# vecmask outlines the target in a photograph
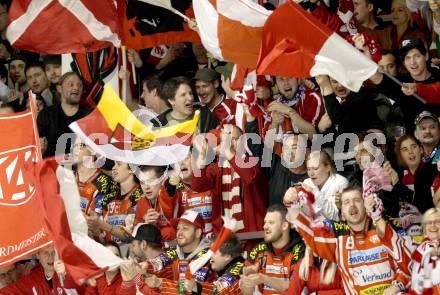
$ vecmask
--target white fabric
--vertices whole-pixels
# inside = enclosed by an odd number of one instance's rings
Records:
[[[310,178],[307,178],[304,182],[304,184],[312,188],[315,198],[315,202],[313,205],[315,212],[317,216],[322,216],[328,219],[335,220],[339,220],[338,209],[335,203],[335,199],[336,193],[340,192],[348,186],[348,182],[346,178],[338,174],[336,174],[329,177],[321,189],[316,186]]]
[[[221,14],[229,19],[241,22],[243,25],[251,27],[263,27],[265,22],[271,13],[271,11],[267,10],[258,4],[249,0],[216,0],[217,7],[214,7],[209,0],[193,0],[193,8],[199,31],[202,43],[209,53],[210,52],[216,59],[225,60],[221,51],[218,30],[223,29],[218,27],[219,14]],[[234,32],[227,32],[232,34]]]
[[[325,42],[318,53],[315,57],[315,63],[310,71],[310,76],[324,75],[328,75],[336,80],[344,86],[349,89],[356,92],[359,90],[365,80],[369,79],[377,71],[378,67],[373,61],[369,59],[361,53],[353,46],[346,41],[336,33],[333,33]],[[341,55],[345,57],[340,63],[334,61],[341,60]]]
[[[98,267],[109,267],[109,269],[114,269],[123,263],[122,259],[118,257],[110,250],[101,244],[92,239],[88,235],[88,230],[86,221],[80,207],[80,198],[74,175],[72,171],[59,165],[56,172],[56,173],[60,188],[60,194],[64,202],[66,212],[72,236],[73,243],[87,255],[89,256]]]
[[[251,1],[245,0],[217,0],[217,9],[219,13],[228,18],[233,20],[238,21],[247,26],[252,27],[263,27],[265,22],[272,12],[266,9],[257,3]]]
[[[14,44],[22,35],[26,30],[31,23],[35,20],[42,10],[44,10],[53,0],[33,0],[27,8],[26,12],[9,24],[7,28],[6,36],[10,43],[10,44]]]
[[[199,34],[202,42],[207,51],[211,53],[216,59],[220,60],[224,60],[222,53],[220,49],[217,26],[218,28],[218,14],[214,6],[207,0],[193,0],[193,9],[199,30]]]
[[[58,0],[58,2],[76,17],[88,30],[92,36],[98,40],[111,42],[115,47],[121,47],[121,41],[118,35],[111,30],[109,26],[106,25],[99,21],[87,7],[80,1],[62,0]]]
[[[120,161],[140,165],[145,165],[162,166],[176,163],[182,161],[187,157],[189,150],[189,146],[182,144],[175,144],[168,146],[154,146],[145,150],[130,151],[126,150],[121,150],[117,148],[112,144],[98,145],[93,142],[83,131],[75,121],[68,126],[85,142],[85,144],[97,153],[101,155],[105,155],[107,158],[116,161]],[[192,137],[192,134],[187,135]]]

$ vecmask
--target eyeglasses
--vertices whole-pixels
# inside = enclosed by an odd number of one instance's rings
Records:
[[[425,222],[425,225],[431,225],[440,226],[440,219],[435,219],[437,220],[430,220]]]

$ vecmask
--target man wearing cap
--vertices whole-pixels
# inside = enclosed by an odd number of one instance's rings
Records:
[[[193,279],[186,281],[187,290],[199,289],[201,294],[214,294],[223,295],[221,294],[237,295],[242,294],[239,287],[239,281],[244,265],[244,259],[242,256],[242,252],[243,252],[240,240],[235,234],[232,234],[220,247],[213,255],[210,262],[211,269],[215,272],[216,278],[212,283],[204,283],[202,284],[198,283]]]
[[[423,155],[422,160],[426,163],[436,164],[440,157],[440,150],[438,146],[440,138],[440,129],[438,117],[427,111],[424,111],[416,117],[415,124],[415,137],[421,142],[423,149]]]
[[[135,226],[132,233],[131,250],[134,257],[141,268],[146,260],[158,257],[162,252],[162,237],[158,228],[153,225],[144,223],[140,223]],[[140,293],[149,295],[154,294],[160,294],[153,290],[156,284],[162,284],[161,279],[154,275],[147,275],[147,279],[139,273],[134,280]],[[166,267],[160,272],[165,273],[170,270],[170,267]]]
[[[160,230],[155,226],[151,224],[139,223],[134,229],[132,234],[133,238],[131,242],[132,247],[131,250],[135,258],[140,262],[146,261],[148,259],[152,259],[158,257],[161,252],[162,254],[162,238]]]
[[[23,56],[18,54],[12,56],[9,61],[9,75],[11,79],[14,89],[23,93],[28,89],[26,82],[27,82],[25,74],[25,69],[28,62],[26,58],[26,57]]]
[[[57,86],[62,73],[61,68],[61,56],[59,55],[45,55],[41,57],[41,59],[44,65],[44,69],[47,77],[49,79],[50,83],[49,89],[53,96],[55,101],[60,101],[60,94],[58,90],[57,91]]]
[[[196,211],[188,210],[179,218],[172,221],[172,224],[177,227],[177,248],[160,253],[158,257],[152,259],[148,259],[145,267],[147,272],[154,274],[162,278],[155,288],[160,289],[161,294],[176,294],[176,289],[179,288],[179,293],[185,293],[185,283],[187,269],[191,261],[200,257],[208,251],[211,244],[209,240],[203,237],[204,222],[202,217]],[[207,267],[201,267],[192,277],[198,282],[208,282],[213,280],[213,275],[211,270]],[[162,269],[169,268],[169,271],[164,273]]]
[[[236,101],[232,99],[226,99],[224,95],[219,93],[217,90],[220,85],[219,79],[220,77],[219,73],[215,70],[207,68],[203,68],[198,70],[194,78],[195,84],[196,92],[202,104],[208,108],[221,123],[235,124],[235,119],[234,117],[236,109]]]
[[[398,75],[397,79],[404,83],[413,82],[427,84],[431,84],[440,81],[440,71],[433,68],[429,68],[427,63],[428,59],[428,53],[424,43],[421,39],[406,39],[401,42],[399,51],[400,57],[408,73],[405,75]],[[440,106],[423,102],[413,96],[406,96],[402,91],[401,85],[382,73],[378,72],[369,79],[377,85],[378,91],[393,99],[402,110],[404,114],[405,124],[408,133],[414,131],[414,120],[418,114],[425,110],[431,111],[434,115],[440,113]]]

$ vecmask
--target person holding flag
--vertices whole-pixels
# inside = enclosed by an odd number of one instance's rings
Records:
[[[0,289],[0,295],[39,294],[72,294],[72,292],[76,292],[78,294],[84,294],[84,288],[75,284],[75,283],[65,270],[63,262],[60,260],[55,259],[55,250],[53,247],[49,247],[36,254],[38,261],[38,265],[33,268],[28,275],[22,277],[15,283]]]

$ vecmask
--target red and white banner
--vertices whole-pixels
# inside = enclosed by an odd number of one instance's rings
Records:
[[[39,158],[37,144],[35,119],[32,112],[30,110],[19,113],[0,115],[0,158],[0,215],[2,221],[0,225],[0,268],[27,257],[41,250],[52,243],[51,236],[44,222],[43,214],[37,196],[35,187],[24,169],[25,164],[35,161]]]
[[[43,53],[54,54],[91,52],[111,46],[120,47],[121,43],[120,36],[120,26],[115,6],[112,0],[78,0],[74,1],[68,0],[14,0],[9,11],[9,17],[10,23],[7,29],[6,36],[13,47]]]
[[[378,66],[345,40],[293,1],[288,1],[277,8],[266,21],[263,31],[260,54],[257,67],[257,74],[264,74],[276,76],[303,78],[313,77],[319,75],[328,75],[352,91],[358,91],[365,80],[371,77],[377,70]]]
[[[204,46],[215,58],[232,62],[250,68],[255,68],[257,63],[260,50],[263,27],[271,12],[251,0],[193,0],[193,8],[202,42]]]
[[[108,270],[117,268],[123,261],[104,246],[87,236],[87,225],[80,208],[80,198],[75,178],[73,172],[68,169],[58,165],[55,159],[51,158],[26,167],[28,172],[36,187],[45,221],[53,237],[54,245],[69,274],[78,285],[82,285],[87,279],[96,277]]]

